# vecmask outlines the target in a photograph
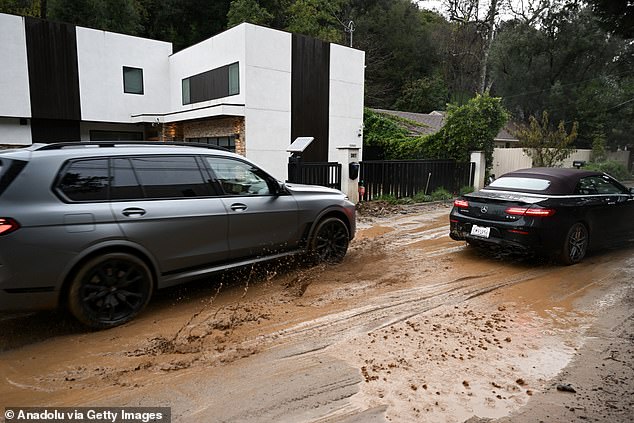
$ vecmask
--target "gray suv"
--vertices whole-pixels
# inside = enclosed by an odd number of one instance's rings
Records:
[[[94,328],[107,328],[129,321],[144,308],[155,290],[231,268],[301,253],[329,262],[341,262],[355,233],[355,207],[340,191],[322,187],[281,183],[241,156],[219,149],[207,148],[194,144],[183,145],[145,142],[43,143],[17,150],[0,150],[0,310],[43,309],[65,306],[82,323]]]

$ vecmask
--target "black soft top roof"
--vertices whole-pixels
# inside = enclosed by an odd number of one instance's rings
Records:
[[[522,169],[507,173],[499,177],[518,177],[540,179],[544,179],[550,181],[549,187],[542,191],[534,191],[526,189],[520,190],[523,192],[531,192],[543,194],[558,195],[573,195],[580,179],[589,176],[599,176],[604,174],[600,172],[570,168],[541,168],[534,168]],[[486,189],[506,191],[513,191],[513,189],[487,186]]]

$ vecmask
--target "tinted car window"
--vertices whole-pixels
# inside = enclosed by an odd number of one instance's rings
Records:
[[[111,185],[111,199],[116,200],[127,199],[129,200],[143,198],[144,196],[143,192],[129,159],[125,158],[120,159],[113,159],[112,161],[113,177]]]
[[[70,200],[77,201],[102,201],[108,199],[108,182],[109,176],[108,163],[108,159],[90,159],[88,160],[80,160],[71,162],[66,168],[58,186],[59,190],[65,194]]]
[[[130,159],[136,176],[142,186],[146,198],[187,198],[211,195],[210,186],[198,165],[195,156],[149,156],[147,157],[135,157]],[[131,183],[132,176],[128,174],[128,183]]]
[[[603,176],[591,176],[580,179],[579,184],[576,190],[578,194],[590,195],[595,194],[619,194],[623,193],[622,189],[614,184],[611,180]]]
[[[2,194],[20,172],[26,165],[26,161],[16,160],[12,160],[0,158],[0,194]]]
[[[213,171],[217,180],[226,194],[235,195],[267,195],[271,193],[263,171],[247,163],[238,160],[216,157],[207,157],[206,160]]]

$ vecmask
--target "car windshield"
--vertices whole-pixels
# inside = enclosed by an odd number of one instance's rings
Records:
[[[538,191],[545,191],[550,187],[551,181],[544,179],[520,177],[502,177],[492,182],[488,187],[500,189],[509,189],[523,191],[523,190]]]

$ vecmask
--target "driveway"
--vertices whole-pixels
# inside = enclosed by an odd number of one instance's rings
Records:
[[[85,332],[58,313],[0,315],[0,406],[171,406],[174,422],[366,422],[559,421],[634,421],[634,248],[597,252],[576,266],[564,267],[540,259],[488,254],[448,239],[448,203],[399,207],[385,205],[365,206],[360,214],[358,233],[343,264],[330,267],[309,267],[297,262],[279,263],[235,272],[160,293],[138,319],[124,326],[101,332]]]

